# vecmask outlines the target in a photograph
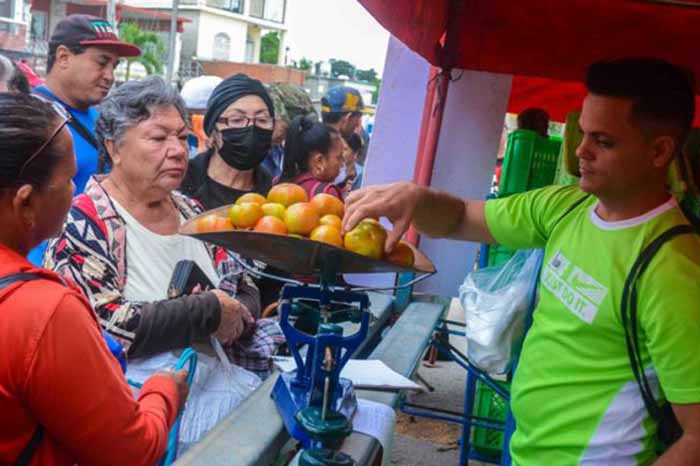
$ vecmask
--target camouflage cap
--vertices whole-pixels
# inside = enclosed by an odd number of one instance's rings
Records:
[[[306,116],[311,115],[314,119],[318,120],[318,115],[307,92],[300,86],[288,83],[275,83],[268,86],[268,90],[273,102],[276,117],[289,123],[295,117],[301,115]]]

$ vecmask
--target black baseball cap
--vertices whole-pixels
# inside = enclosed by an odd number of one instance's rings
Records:
[[[80,14],[75,14],[66,17],[58,23],[49,41],[50,46],[67,45],[73,45],[92,46],[109,48],[114,51],[121,57],[133,57],[141,55],[141,50],[137,46],[119,40],[118,36],[113,27],[105,20],[95,16]]]

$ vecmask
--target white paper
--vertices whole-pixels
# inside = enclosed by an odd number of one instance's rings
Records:
[[[352,420],[353,430],[376,438],[382,446],[383,450],[382,465],[389,465],[391,457],[393,442],[393,437],[396,421],[396,416],[394,410],[389,406],[376,402],[363,399],[358,399],[357,410]]]
[[[348,379],[352,381],[355,388],[397,390],[403,389],[419,391],[425,391],[424,387],[401,375],[390,368],[383,362],[379,360],[366,360],[350,359],[341,372],[340,376]],[[274,357],[274,363],[282,372],[290,372],[296,369],[296,363],[292,357]]]

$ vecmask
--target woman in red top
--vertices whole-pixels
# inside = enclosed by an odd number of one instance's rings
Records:
[[[290,122],[285,143],[285,151],[283,169],[281,181],[290,182],[300,185],[306,190],[310,200],[315,194],[326,193],[343,200],[342,190],[332,182],[338,177],[343,161],[342,155],[344,146],[340,133],[335,129],[299,115]]]
[[[108,350],[95,316],[86,300],[77,289],[65,286],[53,272],[32,266],[23,256],[44,239],[59,233],[69,207],[74,188],[72,181],[76,168],[72,138],[67,127],[68,119],[48,103],[36,97],[18,94],[2,93],[0,97],[0,232],[0,279],[19,273],[38,275],[39,279],[15,282],[0,289],[0,464],[53,465],[152,465],[161,458],[165,450],[168,432],[187,394],[186,372],[166,372],[155,375],[144,384],[137,402],[126,382],[118,362]]]

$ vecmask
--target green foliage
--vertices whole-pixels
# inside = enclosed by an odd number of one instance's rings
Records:
[[[310,60],[306,58],[302,58],[299,62],[298,67],[300,70],[307,71],[311,71],[313,67],[313,62]]]
[[[346,76],[350,78],[350,79],[354,79],[356,67],[350,63],[344,60],[330,59],[331,67],[331,76],[335,78],[342,76]]]
[[[139,57],[132,57],[126,58],[127,62],[127,66],[125,79],[128,81],[130,77],[130,71],[131,65],[135,62],[140,62],[144,67],[148,74],[159,74],[163,72],[164,65],[163,60],[166,48],[162,40],[155,32],[142,30],[136,22],[122,22],[119,26],[119,36],[122,41],[138,46],[142,52]]]
[[[359,81],[364,81],[369,83],[373,83],[378,80],[378,76],[376,71],[373,68],[368,70],[356,70],[355,78]]]
[[[260,63],[273,64],[277,64],[278,62],[280,43],[280,38],[278,32],[271,32],[264,35],[261,40]]]
[[[372,94],[372,104],[375,105],[377,104],[379,93],[381,88],[382,80],[380,79],[376,79],[372,82],[376,87]]]

